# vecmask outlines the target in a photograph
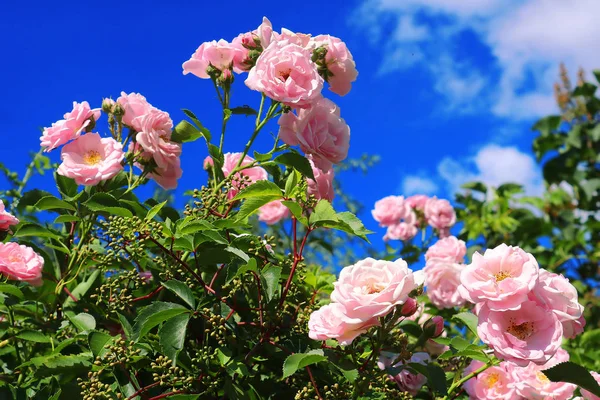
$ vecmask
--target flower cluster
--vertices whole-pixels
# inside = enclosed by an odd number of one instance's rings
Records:
[[[455,224],[456,220],[456,215],[454,210],[450,203],[446,200],[434,197],[430,198],[424,195],[416,195],[406,198],[402,196],[388,196],[376,202],[375,207],[372,211],[373,218],[383,227],[387,227],[387,231],[383,240],[399,240],[406,241],[412,239],[417,233],[419,227],[426,224],[437,230],[440,237],[445,237],[449,235],[449,228]]]
[[[460,284],[460,275],[464,267],[463,263],[466,252],[466,246],[464,241],[460,240],[453,236],[451,236],[441,239],[428,249],[425,255],[426,260],[426,264],[423,270],[425,277],[425,285],[427,289],[427,294],[432,304],[439,308],[450,308],[461,306],[465,303],[465,299],[461,296],[457,289]]]
[[[338,279],[334,284],[334,289],[331,295],[331,303],[312,313],[308,324],[310,337],[315,340],[337,339],[343,345],[350,344],[356,337],[365,332],[371,327],[379,325],[379,318],[391,313],[398,306],[405,304],[409,298],[409,294],[416,288],[415,278],[404,260],[387,261],[368,258],[342,269]]]
[[[5,208],[4,202],[0,200],[0,231],[8,231],[10,227],[18,224],[19,220],[13,215],[7,212]]]
[[[42,271],[44,264],[44,259],[30,247],[13,242],[7,243],[0,243],[0,272],[10,279],[28,282],[32,285],[39,286],[42,284]]]

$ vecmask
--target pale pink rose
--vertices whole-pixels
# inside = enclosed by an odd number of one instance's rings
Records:
[[[332,164],[336,164],[346,159],[348,153],[350,137],[350,128],[341,117],[340,110],[333,102],[325,98],[321,98],[313,104],[310,108],[299,110],[296,116],[292,111],[282,115],[278,122],[280,126],[279,134],[282,140],[290,146],[299,146],[306,154],[310,154],[315,165],[326,172],[331,168]]]
[[[581,394],[585,400],[600,400],[600,397],[595,395],[588,391],[584,389],[581,389]],[[597,373],[593,371],[589,372],[600,385],[600,374]]]
[[[567,322],[568,328],[563,330],[566,338],[574,338],[579,330],[573,328],[580,325],[579,321],[583,316],[584,307],[578,303],[578,294],[576,288],[564,276],[549,272],[540,268],[539,273],[539,280],[532,292],[540,304],[544,305],[548,311],[554,312],[562,323],[564,329]],[[573,327],[573,321],[577,321]]]
[[[324,47],[328,50],[325,56],[325,61],[328,69],[332,76],[328,78],[329,88],[331,91],[341,96],[345,95],[351,90],[352,82],[356,81],[358,74],[353,57],[345,43],[338,38],[327,35],[318,35],[311,40],[311,47],[315,48]]]
[[[389,376],[398,386],[400,390],[410,393],[414,396],[428,380],[423,374],[415,374],[407,369],[403,369],[400,373],[395,376]],[[398,354],[386,352],[382,352],[377,363],[379,368],[382,370],[392,366],[393,362],[398,356]],[[423,352],[416,352],[410,357],[409,363],[418,363],[424,365],[428,364],[431,360],[430,354]],[[398,367],[404,364],[403,362],[398,362],[392,367]]]
[[[319,340],[336,339],[340,344],[345,345],[351,344],[354,339],[366,331],[371,327],[379,324],[377,318],[372,318],[365,320],[350,318],[346,315],[346,309],[342,304],[336,303],[331,303],[312,313],[309,319],[308,325],[309,331],[309,337],[314,340]]]
[[[295,44],[305,49],[311,49],[310,42],[311,44],[311,34],[297,33],[283,27],[280,33],[273,32],[273,37],[272,41],[277,42],[283,42]]]
[[[91,109],[87,100],[80,103],[73,102],[73,111],[64,114],[64,119],[52,124],[52,126],[44,129],[42,136],[40,138],[41,146],[44,147],[46,152],[50,151],[79,137],[84,130],[92,123],[94,125],[101,115],[100,109]]]
[[[494,350],[497,357],[524,366],[531,362],[542,365],[552,358],[561,345],[563,332],[562,326],[555,314],[548,312],[534,301],[525,301],[518,310],[494,311],[489,308],[487,303],[482,306],[478,315],[478,333],[482,341],[490,346]]]
[[[259,221],[265,222],[266,224],[271,225],[275,224],[286,218],[290,215],[289,209],[280,201],[282,200],[277,200],[266,204],[259,208]]]
[[[31,248],[29,247],[12,242],[7,243],[0,243],[0,272],[9,278],[9,279],[23,281],[27,282],[34,286],[42,286],[42,271],[44,264],[44,259]]]
[[[206,157],[203,162],[203,168],[206,170],[213,167],[214,166],[214,162],[211,156],[210,155]]]
[[[272,41],[273,31],[272,25],[267,17],[263,17],[262,23],[253,33],[258,36],[260,40],[262,48],[266,49]]]
[[[20,222],[19,221],[16,217],[6,211],[4,203],[1,199],[0,202],[0,231],[8,231],[11,225],[12,226],[16,225]]]
[[[572,398],[577,387],[573,384],[562,382],[551,382],[543,372],[545,370],[560,363],[565,362],[569,360],[569,354],[563,349],[558,349],[554,357],[547,363],[543,365],[537,365],[532,363],[522,368],[515,367],[511,373],[517,394],[527,399],[536,400],[567,400]]]
[[[171,190],[176,188],[178,184],[178,181],[181,177],[183,173],[180,163],[180,159],[178,158],[172,162],[168,164],[163,168],[158,167],[152,172],[148,174],[149,178],[154,180],[159,186],[166,190]]]
[[[448,228],[454,225],[456,221],[456,214],[451,204],[446,200],[433,197],[426,202],[424,209],[424,214],[428,224],[434,228],[440,230]]]
[[[471,400],[519,400],[522,398],[516,393],[515,386],[511,373],[514,368],[514,364],[505,362],[501,362],[499,365],[490,367],[464,383],[463,387],[468,394]],[[473,360],[470,364],[464,371],[463,377],[479,369],[485,364],[481,361]]]
[[[316,66],[312,61],[310,52],[299,45],[284,40],[271,43],[258,58],[254,67],[250,71],[245,83],[249,88],[263,93],[270,98],[291,107],[305,108],[322,96],[323,79],[319,76]]]
[[[459,264],[449,260],[434,258],[428,260],[423,270],[425,274],[425,285],[427,289],[427,296],[434,305],[439,308],[451,308],[464,305],[465,300],[456,289],[460,284],[460,275],[464,265]]]
[[[123,168],[122,162],[125,155],[120,143],[111,138],[101,138],[99,134],[95,133],[89,133],[79,137],[78,139],[64,146],[61,153],[61,158],[62,162],[57,171],[58,174],[74,179],[78,185],[94,186],[117,175]]]
[[[123,124],[128,126],[139,132],[141,129],[139,125],[136,121],[139,121],[141,117],[150,112],[154,107],[149,103],[147,101],[145,97],[138,93],[134,93],[126,94],[125,92],[121,92],[121,96],[117,99],[117,103],[123,108],[124,112],[122,119]]]
[[[410,222],[402,222],[391,225],[388,227],[383,239],[384,241],[395,240],[407,241],[415,237],[418,231],[417,225],[415,225],[416,218],[408,218],[404,220]]]
[[[566,320],[562,321],[563,329],[563,334],[565,338],[574,338],[583,332],[586,325],[586,320],[583,314],[579,319],[575,320]]]
[[[458,263],[462,263],[467,251],[465,242],[452,236],[439,240],[426,251],[425,258],[427,260],[434,259],[442,259]]]
[[[487,249],[483,255],[475,253],[472,258],[472,262],[461,273],[461,285],[458,289],[462,297],[473,303],[485,302],[493,310],[516,310],[528,297],[529,292],[534,288],[537,282],[539,268],[535,258],[518,247],[514,247],[502,244],[493,249]]]
[[[253,183],[260,180],[268,180],[268,175],[266,170],[256,165],[255,167],[248,168],[241,171],[236,174],[236,178],[233,182],[233,188],[229,191],[228,196],[229,199],[233,198],[239,191],[240,187],[239,178],[244,177],[249,184]],[[235,168],[241,158],[242,153],[224,153],[224,163],[222,170],[225,177],[228,177]],[[251,164],[256,160],[246,155],[240,166],[246,166]],[[212,165],[212,161],[211,159],[210,165]]]
[[[388,196],[379,200],[375,203],[375,207],[371,212],[373,217],[380,225],[384,227],[398,224],[401,220],[409,217],[411,212],[411,211],[405,201],[403,196]]]
[[[239,59],[244,56],[244,50],[238,46],[221,39],[222,40],[202,43],[188,61],[184,62],[182,66],[184,75],[191,73],[200,78],[209,79],[210,77],[207,72],[208,67],[211,66],[223,72],[232,68],[234,58]]]
[[[366,321],[374,317],[384,316],[393,310],[396,306],[404,304],[407,300],[410,292],[416,288],[413,275],[406,262],[400,258],[394,262],[367,258],[353,265],[343,268],[340,273],[338,280],[334,284],[334,290],[331,295],[332,301],[345,305],[349,318],[356,318]]]
[[[307,195],[314,195],[316,199],[325,199],[332,203],[335,193],[333,185],[334,177],[334,170],[324,171],[316,166],[312,160],[312,157],[307,157],[311,165],[315,181],[307,177]]]
[[[258,46],[255,41],[256,35],[250,32],[242,33],[232,40],[231,44],[239,50],[235,52],[232,62],[233,64],[233,69],[236,73],[240,73],[249,71],[253,66],[249,56],[250,48],[254,49]]]
[[[170,142],[171,134],[172,122],[168,114],[157,109],[153,109],[135,121],[140,130],[136,136],[136,141],[146,153],[150,154],[156,163],[157,167],[163,171],[167,170],[169,165],[177,163],[182,151],[180,143]]]
[[[411,208],[418,210],[424,210],[425,205],[429,199],[429,197],[425,195],[414,195],[407,198],[406,197],[406,202],[408,203]]]

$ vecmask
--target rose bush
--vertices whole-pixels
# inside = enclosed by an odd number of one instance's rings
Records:
[[[355,215],[356,203],[341,191],[335,174],[366,163],[347,159],[351,133],[339,107],[322,92],[325,87],[338,95],[348,95],[358,74],[351,52],[340,38],[274,29],[266,17],[257,29],[240,33],[235,39],[204,42],[182,66],[183,72],[212,82],[223,111],[219,137],[201,123],[202,113],[183,110],[187,118],[175,125],[167,112],[155,108],[141,93],[121,93],[117,100],[99,99],[73,104],[73,109],[41,133],[41,148],[22,176],[1,167],[9,183],[0,203],[0,397],[19,399],[288,399],[478,398],[483,399],[600,397],[596,371],[600,365],[596,277],[598,262],[598,179],[596,166],[600,137],[595,117],[600,109],[590,83],[582,83],[572,94],[585,99],[587,111],[567,121],[584,137],[561,134],[555,118],[536,125],[543,134],[535,149],[550,148],[565,139],[557,163],[572,170],[549,168],[548,179],[565,179],[580,196],[575,204],[549,187],[548,198],[512,198],[520,190],[509,183],[493,190],[474,182],[465,188],[483,193],[458,193],[455,208],[449,200],[425,196],[388,196],[376,202],[368,226],[385,228],[385,250],[354,245],[371,233]],[[176,188],[182,175],[181,154],[194,141],[206,147],[209,157],[197,159],[194,176],[205,170],[203,186],[188,191],[185,208],[176,209],[162,191],[142,202],[138,188],[152,181],[165,190]],[[224,152],[229,119],[249,115],[246,147],[237,152]],[[56,190],[26,189],[32,174],[52,170]],[[258,106],[236,105],[232,87],[255,90]],[[255,140],[269,125],[277,134],[270,149],[256,149]],[[584,154],[570,154],[583,165],[560,157],[587,146]],[[569,260],[577,260],[575,275],[563,267]],[[340,270],[338,277],[323,266],[328,262]],[[587,176],[581,183],[564,171]]]

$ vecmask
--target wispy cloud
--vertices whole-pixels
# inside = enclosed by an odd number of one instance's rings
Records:
[[[431,179],[423,176],[413,175],[409,175],[404,178],[401,185],[401,194],[407,196],[415,194],[421,194],[434,195],[438,193],[439,189],[438,184]]]

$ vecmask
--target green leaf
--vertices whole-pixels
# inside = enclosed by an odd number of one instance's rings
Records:
[[[143,308],[136,320],[133,330],[133,339],[137,341],[142,338],[154,327],[178,315],[189,312],[189,310],[183,306],[178,304],[165,302],[156,302]]]
[[[81,313],[73,316],[69,316],[69,314],[65,313],[73,325],[81,332],[93,331],[96,327],[96,323],[95,318],[91,315],[87,313]]]
[[[259,208],[268,203],[272,201],[279,200],[281,197],[281,195],[276,196],[272,195],[267,196],[255,197],[246,199],[243,203],[238,212],[236,216],[237,221],[241,221],[257,212]]]
[[[170,319],[163,324],[158,333],[159,337],[159,342],[163,350],[164,354],[168,356],[173,361],[173,365],[175,365],[179,352],[183,349],[188,323],[190,318],[190,314],[180,314]]]
[[[243,189],[235,196],[233,200],[237,200],[251,198],[262,197],[269,196],[277,198],[282,198],[283,196],[281,190],[277,185],[272,182],[265,180],[260,180],[247,187]]]
[[[249,116],[258,114],[258,112],[249,106],[247,105],[242,105],[244,106],[235,107],[230,109],[232,115],[244,115]]]
[[[171,137],[171,141],[175,142],[180,143],[192,142],[202,137],[206,137],[202,131],[195,127],[186,120],[182,120],[173,130]],[[209,141],[207,138],[207,142]]]
[[[501,197],[505,197],[524,192],[524,190],[523,186],[518,184],[512,183],[506,183],[497,187],[496,191]]]
[[[125,316],[119,313],[117,313],[120,322],[124,332],[125,336],[129,339],[133,336],[133,328],[130,323]]]
[[[88,342],[91,350],[94,356],[95,357],[103,355],[108,349],[104,348],[106,344],[112,341],[113,337],[103,332],[94,331],[89,334],[88,338]]]
[[[315,349],[317,350],[312,350],[306,353],[293,354],[287,357],[284,363],[283,368],[283,377],[284,379],[292,375],[297,372],[297,370],[316,363],[327,360],[327,359],[324,355],[323,350],[319,349]]]
[[[592,97],[594,94],[597,88],[597,86],[592,84],[588,82],[583,82],[583,84],[579,85],[575,88],[573,92],[573,96],[577,96]]]
[[[101,270],[94,270],[87,279],[78,284],[76,288],[70,292],[77,299],[79,299],[86,294],[89,289],[93,286],[96,280],[101,274]],[[63,308],[68,306],[74,303],[74,300],[69,295],[63,304]]]
[[[299,176],[299,174],[294,168],[289,175],[286,181],[285,188],[285,194],[287,198],[292,197],[293,192],[298,188]]]
[[[599,84],[600,84],[600,69],[596,69],[592,71],[592,72],[596,79]]]
[[[308,224],[308,219],[303,213],[302,207],[297,203],[293,201],[282,201],[282,204],[286,206],[291,212],[294,217],[305,226],[309,225]]]
[[[17,287],[13,285],[9,284],[0,284],[0,293],[4,293],[9,294],[16,297],[21,300],[25,299],[24,298],[24,295],[21,290]]]
[[[57,183],[57,187],[61,195],[66,198],[73,198],[77,196],[78,192],[77,193],[78,186],[73,179],[55,173],[55,179]]]
[[[23,331],[16,335],[17,338],[28,341],[39,343],[51,343],[51,339],[40,332],[36,331],[32,331],[28,330],[29,331]]]
[[[35,357],[20,365],[19,368],[22,368],[26,366],[33,365],[37,367],[42,367],[50,369],[55,369],[71,367],[78,365],[87,366],[91,365],[90,361],[91,353],[80,353],[82,354],[65,355],[59,354],[55,354],[48,356]]]
[[[453,316],[452,318],[460,321],[472,332],[478,337],[477,328],[478,323],[478,319],[476,315],[470,312],[463,312]]]
[[[81,220],[78,216],[72,215],[59,215],[54,221],[55,224],[62,223],[64,223],[77,222]]]
[[[279,280],[281,276],[282,268],[278,266],[271,265],[261,270],[261,280],[263,284],[268,301],[272,300],[279,287]]]
[[[186,303],[193,309],[195,309],[195,299],[192,291],[189,286],[182,282],[172,279],[161,283],[161,284],[180,298]]]
[[[325,222],[339,222],[336,212],[328,201],[322,198],[317,204],[314,209],[309,218],[309,222],[311,225],[320,226]]]
[[[117,199],[113,196],[107,193],[95,193],[91,198],[87,200],[84,204],[87,208],[93,211],[109,215],[115,215],[130,218],[133,216],[132,212],[128,209],[121,206]]]
[[[237,248],[231,246],[227,246],[224,250],[229,253],[234,255],[242,260],[242,261],[247,262],[250,260],[249,256],[243,251]]]
[[[147,214],[145,220],[148,221],[153,220],[154,218],[160,211],[165,205],[167,202],[167,200],[166,200],[161,203],[157,204],[150,209]]]
[[[72,205],[68,203],[53,196],[47,196],[42,198],[36,203],[34,207],[40,210],[52,210],[56,209],[65,210],[76,211],[76,208]]]
[[[272,154],[270,153],[260,153],[256,151],[254,151],[254,158],[259,162],[265,162],[270,160],[272,156]]]
[[[169,400],[197,400],[200,396],[200,394],[175,394],[177,395],[169,396]]]
[[[600,396],[600,386],[598,383],[586,368],[572,362],[564,362],[543,371],[544,375],[553,382],[565,382],[572,383],[592,393],[597,396]]]
[[[342,212],[337,214],[338,219],[343,222],[350,227],[350,232],[346,232],[351,233],[359,237],[368,242],[366,235],[374,233],[366,228],[365,227],[360,219],[359,219],[353,214],[349,212]]]
[[[42,226],[36,224],[30,223],[25,223],[20,225],[18,229],[14,234],[15,237],[27,237],[31,236],[38,237],[45,237],[60,240],[61,236],[57,234]]]
[[[462,185],[461,184],[461,188],[474,191],[483,193],[487,193],[487,187],[484,183],[480,182],[469,182]]]
[[[532,130],[540,132],[542,136],[547,136],[558,129],[562,120],[561,116],[554,115],[543,118],[536,122],[532,128]]]
[[[309,161],[303,156],[295,152],[288,152],[277,156],[274,160],[274,162],[285,165],[289,167],[292,167],[297,170],[303,175],[308,178],[314,180],[314,173]]]
[[[445,373],[443,369],[439,365],[432,363],[427,363],[428,379],[428,385],[435,391],[440,394],[445,396],[448,390],[447,385]]]
[[[211,139],[211,134],[209,130],[204,127],[203,125],[192,111],[186,109],[182,109],[182,110],[196,125],[203,134],[208,143]]]

